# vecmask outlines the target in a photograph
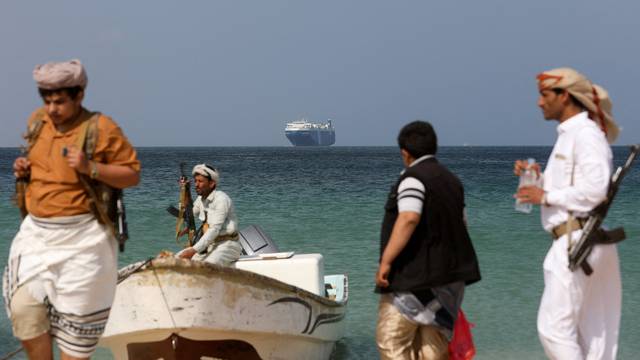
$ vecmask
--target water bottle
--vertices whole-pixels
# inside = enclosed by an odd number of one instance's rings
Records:
[[[532,165],[535,164],[535,159],[530,158],[526,161],[528,162],[527,167],[524,171],[522,171],[520,176],[518,188],[525,186],[533,185],[537,185],[537,176],[535,170],[532,169]],[[521,203],[519,199],[516,199],[515,206],[515,210],[524,213],[531,213],[533,208],[533,204],[529,203]]]

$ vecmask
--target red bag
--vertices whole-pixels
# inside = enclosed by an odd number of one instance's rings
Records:
[[[476,349],[474,345],[471,332],[471,328],[475,325],[468,322],[464,314],[460,308],[454,326],[452,338],[448,346],[450,360],[472,360],[476,353]]]

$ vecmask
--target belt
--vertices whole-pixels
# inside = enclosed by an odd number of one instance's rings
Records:
[[[552,228],[551,233],[553,240],[556,240],[566,234],[568,229],[567,222],[564,222]],[[587,218],[576,218],[571,222],[570,231],[571,232],[582,229],[587,222]]]
[[[217,243],[225,241],[238,241],[239,237],[237,232],[234,232],[234,233],[222,235],[217,236],[211,244],[206,247],[203,251],[202,251],[198,253],[202,255],[207,254],[212,251],[213,248],[215,243]]]
[[[239,237],[237,232],[234,232],[234,233],[222,235],[217,236],[214,240],[214,242],[219,242],[231,240],[239,240]]]

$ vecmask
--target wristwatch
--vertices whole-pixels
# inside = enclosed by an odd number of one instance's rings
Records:
[[[548,207],[549,205],[547,201],[547,192],[544,192],[541,199],[541,204],[544,206]]]

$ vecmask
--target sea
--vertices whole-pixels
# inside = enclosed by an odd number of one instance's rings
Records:
[[[326,274],[346,273],[349,278],[349,295],[346,336],[337,345],[331,359],[374,359],[378,357],[374,338],[378,297],[373,291],[379,251],[379,232],[387,193],[402,169],[400,153],[396,147],[335,147],[317,148],[271,147],[145,147],[137,149],[143,168],[140,185],[125,192],[130,239],[118,260],[121,266],[158,254],[162,250],[178,251],[178,245],[174,241],[175,220],[164,209],[178,201],[180,163],[185,162],[188,168],[204,162],[214,165],[221,173],[220,189],[228,193],[235,204],[241,228],[253,224],[261,226],[274,240],[281,250],[302,253],[321,253],[324,257]],[[476,359],[545,359],[536,331],[536,314],[543,287],[542,261],[552,241],[541,228],[538,208],[530,214],[515,212],[513,195],[519,181],[512,173],[514,159],[534,158],[543,165],[551,152],[551,147],[441,147],[437,155],[439,161],[456,173],[464,184],[469,231],[479,258],[482,280],[466,289],[463,308],[469,320],[475,325],[472,331],[477,351]],[[618,246],[623,284],[623,303],[618,359],[637,359],[640,352],[640,223],[640,166],[635,166],[625,179],[606,222],[609,227],[624,226],[628,238]],[[15,148],[2,148],[0,152],[0,266],[5,266],[11,242],[20,224],[19,212],[10,202],[15,187],[10,165],[19,153]],[[12,335],[11,326],[4,311],[0,311],[0,358],[19,347],[19,343]],[[614,162],[617,167],[627,158],[629,147],[614,147]],[[99,349],[93,359],[111,359],[109,350]],[[24,352],[13,359],[25,359]]]

